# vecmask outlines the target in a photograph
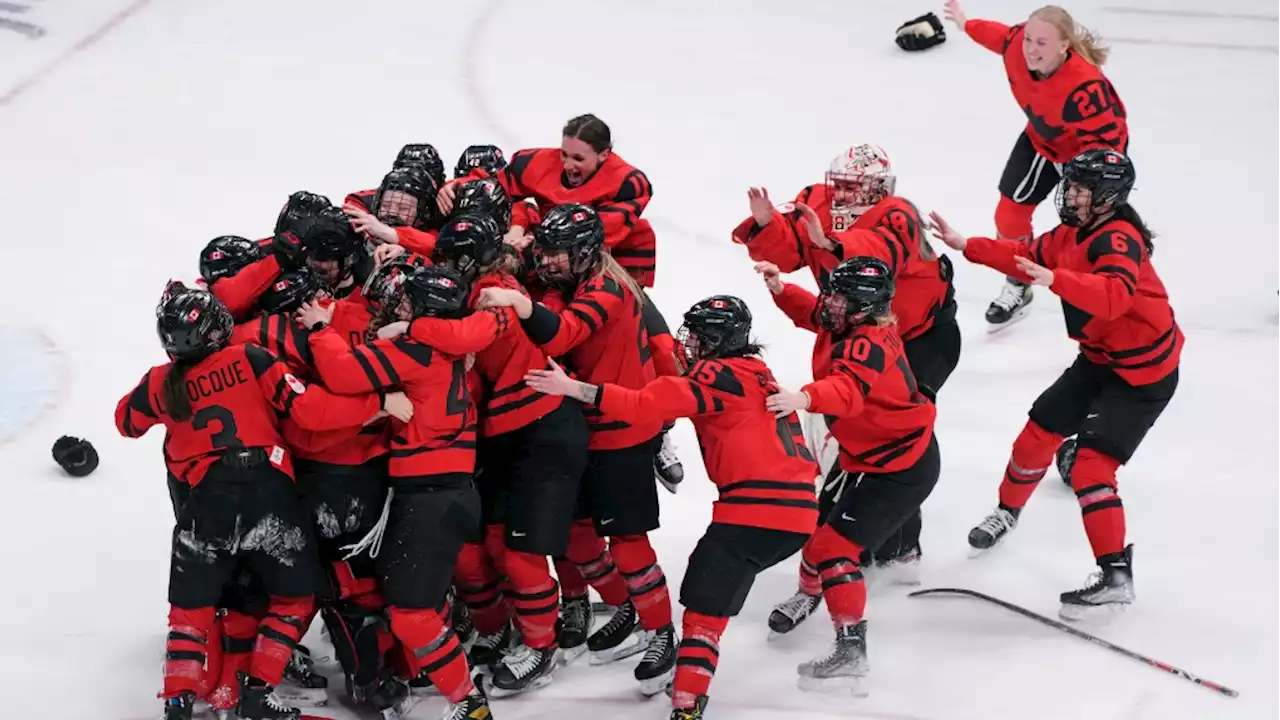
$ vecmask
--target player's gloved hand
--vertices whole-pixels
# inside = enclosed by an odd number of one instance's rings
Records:
[[[895,36],[895,42],[902,49],[908,51],[922,51],[942,44],[947,39],[944,27],[939,19],[934,13],[930,12],[920,16],[903,24],[897,30]]]

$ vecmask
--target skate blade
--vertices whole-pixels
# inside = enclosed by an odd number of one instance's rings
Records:
[[[588,647],[584,644],[571,648],[561,648],[561,664],[567,666],[587,652]]]
[[[878,585],[913,587],[921,585],[920,568],[918,562],[907,565],[897,565],[878,567],[874,573],[874,582]]]
[[[680,482],[672,483],[660,475],[655,472],[655,479],[671,494],[676,495],[680,484]]]
[[[304,688],[293,686],[281,685],[274,690],[275,694],[280,700],[289,705],[307,707],[320,707],[328,704],[328,693],[326,688]]]
[[[640,681],[640,691],[643,696],[647,698],[655,696],[664,692],[672,686],[675,674],[675,666],[660,675],[655,677]]]
[[[609,649],[590,653],[590,665],[602,665],[618,661],[640,653],[647,649],[648,644],[641,631],[637,630],[619,645]]]
[[[866,697],[869,693],[864,676],[844,676],[825,678],[818,678],[800,675],[796,685],[803,691],[823,694],[842,695],[848,695],[854,697]]]
[[[1028,306],[1024,306],[1013,314],[1008,321],[999,324],[987,323],[987,335],[996,334],[1023,320],[1028,314]]]
[[[1075,623],[1104,626],[1126,613],[1129,603],[1117,603],[1093,605],[1062,604],[1058,614],[1062,620]]]

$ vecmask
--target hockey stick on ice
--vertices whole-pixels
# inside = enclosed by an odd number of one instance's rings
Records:
[[[1008,602],[976,591],[960,588],[934,588],[915,591],[908,595],[912,597],[945,594],[967,596],[989,602],[1050,627],[1055,628],[1091,643],[1118,653],[1231,698],[1240,696],[1237,691],[1136,652],[1127,649],[1061,622],[1044,616]]]

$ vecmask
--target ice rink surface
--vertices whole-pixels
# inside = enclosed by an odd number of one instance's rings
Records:
[[[116,436],[112,407],[163,354],[154,336],[152,308],[168,277],[195,278],[198,248],[217,234],[264,236],[288,193],[305,188],[335,197],[376,185],[402,143],[433,142],[451,163],[466,144],[493,142],[507,150],[557,144],[564,119],[592,111],[611,124],[618,153],[647,172],[656,191],[648,212],[660,239],[657,303],[674,326],[690,303],[717,291],[740,294],[752,305],[767,358],[785,386],[808,380],[811,340],[775,310],[728,231],[747,214],[746,187],[765,184],[779,203],[820,178],[830,158],[860,140],[884,145],[897,167],[900,192],[970,234],[991,234],[998,175],[1022,123],[997,58],[953,30],[942,48],[909,56],[892,45],[893,28],[932,3],[736,0],[380,2],[136,0],[16,0],[0,4],[0,204],[4,216],[0,395],[0,566],[6,575],[0,608],[0,717],[129,720],[158,717],[171,513],[160,457],[161,431],[135,443]],[[795,665],[824,649],[831,629],[821,614],[781,644],[765,644],[767,610],[794,590],[792,561],[764,574],[724,639],[708,717],[723,720],[871,718],[882,720],[1162,720],[1278,717],[1277,668],[1277,108],[1276,5],[1264,0],[1085,0],[1069,8],[1115,43],[1108,71],[1128,109],[1139,187],[1130,198],[1157,233],[1155,260],[1187,337],[1179,393],[1121,478],[1140,599],[1129,613],[1096,632],[1108,639],[1240,690],[1232,701],[974,600],[908,599],[902,590],[873,586],[868,610],[873,689],[867,700],[815,698],[795,689]],[[956,262],[964,354],[940,399],[941,482],[924,508],[924,584],[972,586],[1053,615],[1059,592],[1080,586],[1093,567],[1074,496],[1050,472],[1011,540],[986,558],[968,560],[964,534],[991,509],[1009,449],[1031,402],[1073,359],[1056,298],[1041,288],[1029,319],[999,335],[987,336],[982,313],[1002,281],[994,271]],[[628,666],[589,667],[583,661],[537,694],[494,703],[497,720],[666,718],[666,698],[638,701]],[[689,475],[678,497],[663,496],[663,528],[654,535],[659,558],[674,588],[708,519],[714,491],[704,478],[690,424],[674,431]],[[91,438],[103,458],[99,471],[82,481],[63,477],[48,452],[63,432]],[[969,16],[1019,22],[1035,3],[970,0]],[[443,706],[438,699],[420,704],[411,717],[435,718]],[[1045,206],[1036,226],[1046,230],[1054,214]]]

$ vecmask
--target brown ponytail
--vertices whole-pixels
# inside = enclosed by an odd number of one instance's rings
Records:
[[[1050,5],[1039,8],[1030,17],[1051,24],[1058,30],[1061,38],[1068,41],[1071,51],[1094,66],[1100,67],[1104,65],[1110,55],[1110,48],[1102,43],[1101,39],[1087,28],[1077,23],[1067,10],[1059,6]]]
[[[192,409],[187,393],[185,381],[186,375],[191,366],[184,362],[175,360],[171,364],[165,377],[162,390],[166,412],[174,421],[181,422],[189,420],[192,415]]]

